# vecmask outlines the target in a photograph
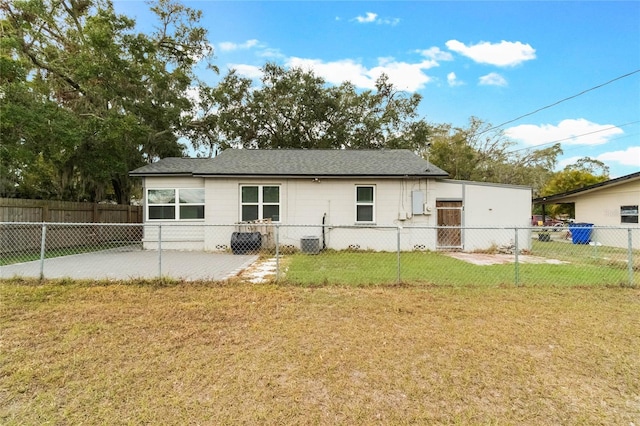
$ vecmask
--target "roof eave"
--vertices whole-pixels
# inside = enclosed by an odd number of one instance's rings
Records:
[[[574,202],[573,200],[575,196],[584,194],[601,189],[604,187],[608,187],[617,185],[638,179],[640,179],[640,172],[636,172],[636,173],[605,181],[585,187],[572,190],[562,193],[536,198],[532,200],[533,203],[538,204],[552,204],[556,203],[561,204],[563,199],[567,203]]]
[[[193,173],[189,172],[129,172],[129,176],[132,177],[142,177],[157,176],[155,177],[164,176],[179,176],[194,177]]]
[[[313,178],[333,178],[337,179],[358,178],[374,178],[378,179],[391,178],[437,178],[448,177],[448,174],[387,174],[383,175],[363,174],[289,174],[267,173],[263,174],[257,173],[244,174],[226,173],[193,173],[193,177],[237,178]]]

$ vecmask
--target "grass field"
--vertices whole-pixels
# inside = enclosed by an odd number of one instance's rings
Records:
[[[596,286],[505,286],[465,285],[373,287],[318,286],[310,288],[290,286],[227,284],[44,282],[12,280],[0,282],[0,322],[2,345],[0,364],[0,423],[7,425],[84,424],[527,424],[640,424],[640,290],[631,288]]]
[[[297,254],[286,256],[283,265],[286,272],[283,276],[284,281],[303,286],[312,286],[321,283],[352,285],[391,284],[398,282],[443,285],[466,285],[470,283],[489,285],[516,284],[516,271],[514,263],[494,265],[476,265],[450,257],[446,252],[413,251],[400,253],[400,271],[397,253],[377,252],[326,251],[318,255]],[[598,257],[594,257],[594,249],[589,246],[560,243],[542,243],[535,241],[531,253],[542,258],[562,261],[562,264],[518,264],[517,283],[523,285],[630,285],[626,249],[600,248]],[[633,285],[640,285],[640,253],[633,254],[636,263],[633,267]]]

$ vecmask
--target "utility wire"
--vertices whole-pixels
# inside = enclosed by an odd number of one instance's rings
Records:
[[[635,124],[640,122],[640,120],[630,122],[619,125],[615,125],[602,129],[590,132],[559,139],[552,141],[534,145],[527,147],[521,148],[514,150],[508,152],[512,153],[520,151],[538,148],[546,145],[550,145],[556,143],[581,137],[617,128],[623,127],[628,125]]]
[[[640,72],[640,68],[636,70],[628,73],[615,78],[606,82],[590,88],[583,91],[579,93],[560,100],[549,105],[540,108],[533,111],[497,125],[478,133],[478,135],[482,134],[519,120],[523,118],[534,114],[557,105],[568,100],[578,97],[589,92],[597,89],[621,79],[628,77],[632,75]]]
[[[571,152],[580,149],[584,149],[584,146],[578,145],[571,145],[571,146],[564,148],[563,149],[563,154],[568,154],[566,153]],[[634,137],[640,135],[640,133],[636,133],[632,134],[629,134],[615,138],[609,139],[608,142],[611,142],[627,138]]]

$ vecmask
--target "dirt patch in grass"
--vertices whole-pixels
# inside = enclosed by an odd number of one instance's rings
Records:
[[[640,316],[640,292],[636,289],[591,287],[399,287],[395,288],[303,287],[242,284],[211,285],[199,283],[164,286],[64,282],[26,285],[16,280],[0,283],[2,345],[0,368],[0,423],[7,425],[38,424],[545,424],[640,424]]]
[[[445,254],[450,257],[476,265],[496,265],[514,263],[515,261],[515,255],[509,254],[497,254],[477,253],[455,252],[446,252]],[[543,257],[528,255],[518,255],[518,263],[531,264],[567,264],[568,262],[555,259],[551,259]]]

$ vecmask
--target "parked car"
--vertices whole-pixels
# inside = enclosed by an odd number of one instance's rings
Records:
[[[541,215],[532,215],[532,219],[531,222],[532,226],[539,226],[560,228],[566,225],[562,220],[555,219],[550,217],[551,216],[546,216],[544,222]]]

